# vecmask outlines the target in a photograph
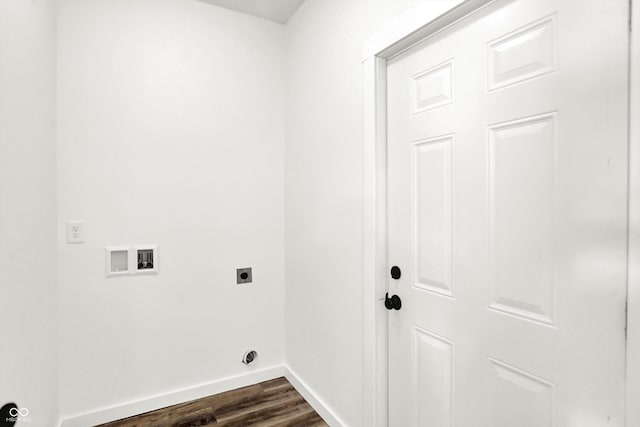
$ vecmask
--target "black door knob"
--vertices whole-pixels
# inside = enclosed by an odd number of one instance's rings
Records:
[[[385,307],[389,310],[395,309],[396,310],[400,310],[402,305],[400,297],[398,295],[394,295],[390,297],[389,297],[388,293],[386,293],[385,300]]]
[[[400,278],[401,276],[401,271],[399,267],[397,266],[393,266],[390,271],[391,277],[396,280]]]

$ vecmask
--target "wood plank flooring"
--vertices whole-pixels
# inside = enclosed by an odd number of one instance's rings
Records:
[[[228,427],[314,427],[329,426],[322,419],[284,377],[204,398],[180,404],[98,426],[99,427],[186,427],[205,426]]]

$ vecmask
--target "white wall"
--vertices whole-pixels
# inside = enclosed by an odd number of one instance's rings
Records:
[[[59,208],[58,213],[61,332],[61,412],[66,417],[248,372],[240,360],[244,351],[254,347],[260,355],[258,368],[282,364],[284,360],[284,235],[283,216],[284,84],[284,27],[193,0],[60,0],[58,15],[58,158]],[[160,245],[160,275],[105,278],[104,246],[155,243]],[[86,244],[65,244],[65,221],[72,219],[86,220]],[[235,284],[235,268],[253,266],[254,284],[239,286]]]
[[[10,401],[29,410],[30,425],[34,427],[48,427],[55,424],[57,418],[56,277],[55,234],[56,196],[55,155],[55,2],[50,0],[0,0],[0,305],[0,407]]]
[[[366,40],[420,1],[347,0],[307,0],[287,24],[287,111],[285,200],[286,236],[286,356],[288,366],[320,396],[346,424],[353,426],[363,426],[362,381],[363,249],[362,245],[363,179],[362,125],[363,113],[361,51]]]

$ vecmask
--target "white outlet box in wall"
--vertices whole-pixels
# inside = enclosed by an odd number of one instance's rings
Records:
[[[136,274],[153,274],[158,272],[159,261],[158,254],[158,245],[138,245],[133,248],[133,254],[135,258],[135,262],[133,266]]]
[[[105,248],[105,256],[106,276],[109,277],[122,276],[131,274],[130,270],[131,262],[131,246],[113,246]]]
[[[114,277],[127,275],[148,274],[154,274],[159,272],[159,267],[158,245],[138,245],[134,246],[110,246],[105,248],[105,265],[107,277]]]

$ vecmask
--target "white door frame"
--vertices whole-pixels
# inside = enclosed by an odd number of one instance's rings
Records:
[[[630,69],[630,81],[629,172],[629,246],[628,250],[627,341],[627,364],[626,423],[628,427],[640,425],[640,408],[637,404],[640,398],[640,30],[640,0],[631,0],[631,27],[635,30],[631,32]]]
[[[363,151],[364,168],[363,239],[363,414],[362,425],[380,427],[388,426],[387,398],[388,344],[388,313],[382,304],[387,286],[387,262],[386,173],[387,122],[386,77],[387,61],[425,38],[438,32],[496,0],[450,0],[449,4],[426,2],[412,10],[389,27],[377,34],[364,45],[362,59],[364,76],[363,97],[364,116]],[[640,406],[632,404],[640,401],[640,34],[636,32],[631,35],[630,68],[630,82],[629,233],[628,292],[627,387],[626,426],[640,425]],[[640,27],[640,0],[628,0],[639,6],[632,9],[632,28]]]

